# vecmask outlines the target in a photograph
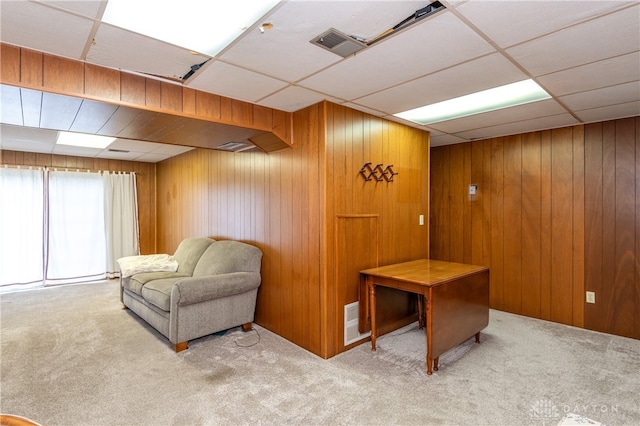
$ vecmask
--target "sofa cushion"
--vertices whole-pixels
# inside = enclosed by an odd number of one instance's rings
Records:
[[[192,274],[194,277],[239,272],[260,272],[262,254],[261,250],[254,246],[236,241],[216,241],[207,248],[200,258]]]
[[[173,257],[178,263],[178,267],[177,272],[191,276],[197,263],[201,256],[205,251],[214,241],[213,239],[201,237],[192,237],[184,240],[180,243]]]
[[[146,301],[163,310],[164,311],[170,311],[171,301],[171,294],[173,285],[185,277],[170,277],[172,278],[158,279],[146,283],[142,289],[142,296]]]
[[[136,294],[142,296],[142,290],[144,285],[150,281],[162,279],[175,278],[179,278],[188,277],[189,275],[176,272],[162,272],[152,272],[140,273],[135,275],[131,277],[127,280],[122,280],[122,286],[126,289],[131,291]]]

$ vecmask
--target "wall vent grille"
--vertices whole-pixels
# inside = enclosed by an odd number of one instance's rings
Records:
[[[359,302],[354,302],[344,306],[344,345],[346,346],[366,338],[370,336],[371,332],[361,333],[359,331]]]

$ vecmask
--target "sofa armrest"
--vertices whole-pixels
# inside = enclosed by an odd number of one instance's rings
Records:
[[[186,278],[179,281],[173,286],[171,293],[171,306],[183,306],[225,297],[246,292],[258,288],[261,282],[261,274],[253,272],[237,272],[217,275],[193,277]]]

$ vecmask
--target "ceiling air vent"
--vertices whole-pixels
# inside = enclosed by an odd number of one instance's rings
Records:
[[[237,142],[231,141],[216,147],[215,149],[220,150],[233,152],[237,152],[246,151],[255,148],[255,145],[245,142]]]
[[[310,41],[312,43],[345,58],[367,47],[365,43],[361,42],[354,38],[332,28],[319,36],[316,37]]]

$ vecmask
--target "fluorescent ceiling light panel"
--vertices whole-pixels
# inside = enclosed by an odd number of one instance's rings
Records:
[[[510,107],[529,103],[551,98],[534,80],[530,79],[482,91],[395,114],[396,117],[402,118],[419,124],[426,125]]]
[[[60,131],[58,134],[57,145],[67,145],[83,147],[103,149],[112,143],[117,138],[96,135],[88,134],[64,132]]]
[[[136,0],[108,0],[102,20],[110,24],[182,47],[203,54],[214,56],[239,36],[276,5],[279,0],[186,0],[180,1]]]

